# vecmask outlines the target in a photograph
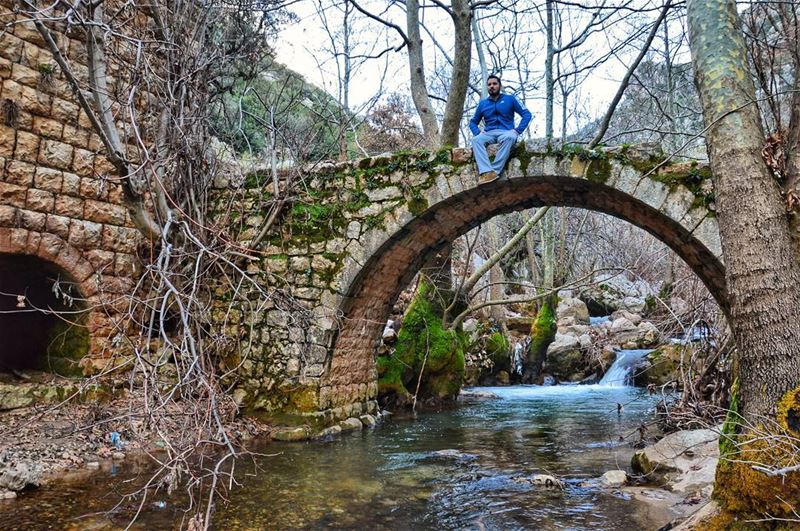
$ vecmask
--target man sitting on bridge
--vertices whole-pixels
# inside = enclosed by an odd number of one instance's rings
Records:
[[[525,130],[531,119],[531,113],[513,95],[501,94],[501,79],[495,75],[490,75],[487,79],[487,85],[489,97],[480,101],[469,126],[474,136],[472,142],[473,152],[479,171],[479,184],[485,184],[494,181],[501,175],[513,147],[519,135]],[[500,147],[492,163],[489,159],[486,144],[500,143]],[[514,127],[514,112],[521,116],[521,120],[518,126]],[[482,134],[478,126],[482,118],[484,122],[484,129]]]

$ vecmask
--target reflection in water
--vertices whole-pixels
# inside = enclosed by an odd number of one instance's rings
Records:
[[[632,438],[641,422],[649,418],[653,400],[637,389],[594,386],[516,386],[489,389],[502,399],[470,404],[453,411],[424,415],[417,421],[390,421],[377,430],[346,436],[339,441],[301,444],[272,444],[261,449],[276,456],[258,458],[254,463],[236,465],[242,486],[229,493],[228,503],[219,507],[215,516],[215,529],[349,528],[390,529],[624,529],[653,527],[653,523],[640,518],[634,501],[580,482],[611,469],[626,469],[633,449],[619,437]],[[112,477],[98,475],[78,483],[54,487],[24,496],[9,505],[0,506],[0,529],[40,528],[88,513],[111,507],[118,493],[133,488]],[[143,529],[168,529],[179,525],[181,500],[173,499],[161,510],[149,502],[140,523]],[[526,478],[536,473],[554,474],[567,480],[564,491],[533,486]],[[115,524],[124,524],[130,506],[111,517]],[[625,406],[621,414],[616,413],[618,402]]]

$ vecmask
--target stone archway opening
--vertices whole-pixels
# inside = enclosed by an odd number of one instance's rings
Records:
[[[82,372],[78,362],[89,352],[90,334],[85,325],[85,305],[81,302],[82,296],[77,285],[69,274],[55,264],[34,256],[0,253],[0,354],[0,374],[19,375],[28,371],[38,371],[65,376],[80,376]]]
[[[726,312],[724,268],[718,257],[702,241],[704,223],[708,222],[707,214],[695,219],[691,214],[701,211],[686,205],[688,214],[674,215],[668,202],[660,209],[629,193],[604,183],[566,176],[539,175],[496,182],[490,185],[467,189],[443,199],[412,218],[368,254],[349,284],[340,309],[344,318],[333,339],[330,363],[322,380],[321,407],[346,409],[349,404],[373,400],[377,395],[376,372],[374,358],[384,324],[394,301],[424,263],[451,241],[494,216],[520,210],[548,205],[582,208],[611,215],[646,231],[673,250],[703,282],[722,308]]]

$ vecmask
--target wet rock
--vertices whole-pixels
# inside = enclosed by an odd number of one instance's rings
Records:
[[[329,439],[334,438],[338,436],[342,433],[342,429],[340,425],[335,425],[324,429],[317,433],[315,437],[317,439]]]
[[[553,341],[547,348],[547,356],[548,360],[552,356],[558,356],[564,353],[576,350],[580,348],[580,343],[576,336],[562,334],[557,332]]]
[[[606,472],[602,475],[601,480],[602,484],[606,487],[617,488],[622,486],[626,484],[627,480],[627,472],[620,470],[612,470]]]
[[[374,416],[369,414],[366,414],[359,417],[359,419],[365,428],[372,428],[376,426],[377,422],[376,418]]]
[[[430,457],[435,460],[441,460],[439,459],[450,460],[456,460],[460,461],[477,459],[477,455],[462,452],[456,449],[445,449],[431,452]]]
[[[587,368],[582,352],[576,349],[556,354],[552,354],[548,351],[545,367],[546,371],[561,381],[578,381],[584,378],[584,374]]]
[[[671,382],[679,380],[679,375],[680,365],[682,357],[687,361],[693,359],[693,352],[690,351],[684,352],[685,347],[681,345],[669,344],[660,347],[645,356],[642,360],[640,365],[636,367],[634,374],[634,381],[635,385],[642,387],[654,386],[659,387]]]
[[[309,437],[309,432],[308,428],[303,426],[304,427],[287,428],[283,428],[276,431],[271,434],[272,440],[291,442],[307,440]]]
[[[339,425],[343,432],[358,431],[362,430],[363,426],[362,421],[355,417],[351,417],[339,423]]]
[[[478,389],[468,389],[462,388],[458,397],[459,400],[484,400],[501,399],[498,395],[489,391],[482,390]]]
[[[719,458],[718,431],[709,429],[686,430],[670,434],[653,445],[635,453],[631,462],[634,472],[645,475],[647,479],[668,485],[672,491],[684,493],[702,491],[714,483],[716,467]]]
[[[508,385],[510,381],[510,376],[508,372],[503,370],[499,371],[496,377],[497,382],[502,385]]]
[[[0,470],[0,488],[16,491],[39,486],[41,479],[41,466],[34,463],[20,463],[8,465]]]
[[[537,487],[542,488],[558,490],[562,490],[564,487],[564,483],[559,479],[554,476],[545,474],[535,474],[529,477],[513,478],[511,479],[518,483],[528,483]]]

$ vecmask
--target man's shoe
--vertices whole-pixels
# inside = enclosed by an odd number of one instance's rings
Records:
[[[479,184],[481,185],[490,183],[498,179],[498,174],[494,171],[490,171],[479,174]]]

